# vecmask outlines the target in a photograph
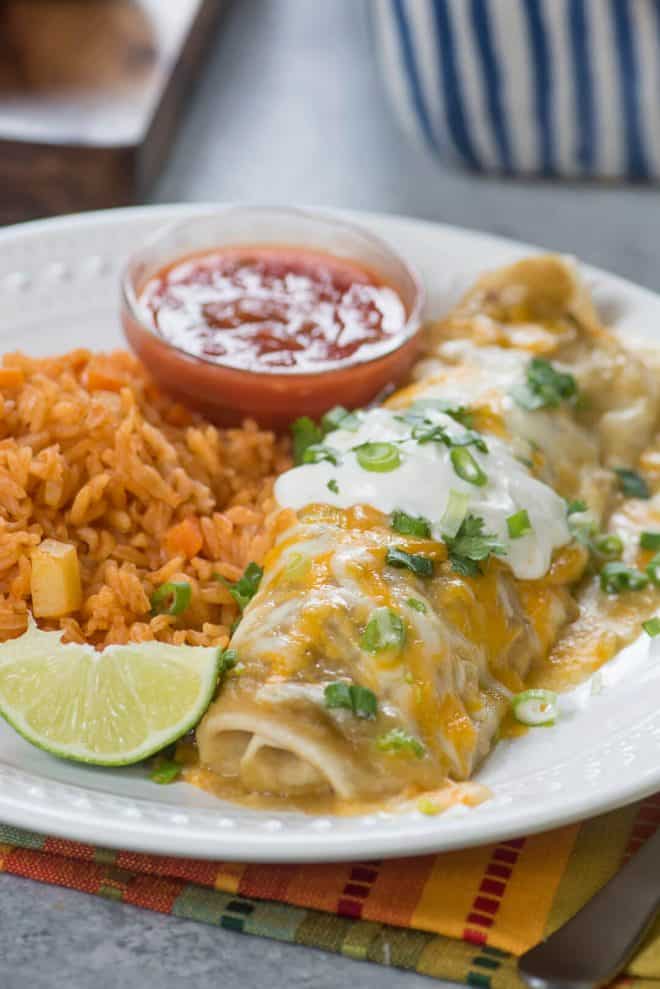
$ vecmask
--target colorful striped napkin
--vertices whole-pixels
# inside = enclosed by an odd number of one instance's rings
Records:
[[[333,951],[355,958],[394,966],[487,989],[519,989],[515,957],[564,923],[660,825],[660,794],[646,801],[589,821],[540,835],[443,855],[341,864],[295,865],[254,865],[163,857],[102,849],[0,825],[0,871],[91,893],[138,906],[239,931]],[[660,976],[660,921],[630,967],[625,981],[639,989],[657,987]]]

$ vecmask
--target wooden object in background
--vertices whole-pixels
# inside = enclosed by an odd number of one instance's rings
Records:
[[[177,119],[184,109],[189,84],[195,76],[225,0],[4,0],[0,5],[0,224],[65,212],[129,204],[141,199],[159,170],[172,139]]]

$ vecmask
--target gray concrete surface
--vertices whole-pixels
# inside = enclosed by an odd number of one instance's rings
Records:
[[[182,989],[315,989],[335,989],[349,985],[367,989],[426,989],[437,984],[424,977],[354,961],[315,950],[234,933],[195,922],[180,920],[78,893],[0,875],[0,988],[5,989]]]
[[[196,89],[172,156],[153,196],[153,201],[232,200],[333,205],[405,213],[516,237],[574,254],[660,290],[660,190],[649,188],[557,185],[484,179],[443,168],[406,142],[388,111],[373,57],[366,22],[368,0],[236,0],[219,32],[210,61]],[[350,983],[363,987],[416,989],[431,984],[426,979],[301,948],[251,938],[0,875],[0,989],[170,989],[181,985],[255,989],[330,989]]]

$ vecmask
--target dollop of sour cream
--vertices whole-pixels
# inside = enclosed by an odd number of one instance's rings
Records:
[[[523,464],[517,460],[505,443],[490,435],[484,437],[489,452],[481,452],[473,445],[465,447],[487,477],[486,483],[479,487],[456,474],[447,444],[436,441],[421,443],[411,435],[411,425],[401,419],[401,413],[378,408],[357,414],[356,430],[338,429],[328,434],[324,443],[337,453],[337,465],[327,461],[304,464],[282,474],[275,484],[275,496],[281,506],[297,510],[311,504],[323,503],[345,508],[365,503],[387,514],[399,509],[411,515],[424,517],[431,523],[434,539],[443,539],[441,522],[452,490],[467,495],[467,512],[484,520],[484,532],[493,533],[506,551],[502,556],[519,579],[539,579],[547,573],[554,550],[570,541],[564,501],[553,489],[534,478]],[[392,443],[399,452],[400,465],[383,473],[364,469],[358,458],[356,448],[367,443]],[[424,410],[432,425],[442,426],[450,437],[460,437],[466,429],[442,411]],[[527,512],[532,531],[517,538],[510,537],[507,519],[523,510]]]

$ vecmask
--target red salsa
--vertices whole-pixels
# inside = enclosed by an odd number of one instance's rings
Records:
[[[355,262],[324,253],[297,248],[263,246],[226,248],[178,259],[151,278],[142,289],[140,301],[161,338],[193,356],[225,366],[252,371],[313,373],[375,358],[391,350],[406,326],[407,314],[399,294],[370,271]]]
[[[283,430],[301,414],[317,418],[337,404],[352,408],[367,404],[406,374],[418,353],[422,289],[412,274],[395,257],[386,263],[398,281],[391,283],[360,262],[297,246],[258,245],[221,247],[180,257],[145,277],[139,256],[127,268],[123,279],[122,320],[127,340],[161,387],[177,400],[221,425],[237,424],[249,418],[266,427]]]

